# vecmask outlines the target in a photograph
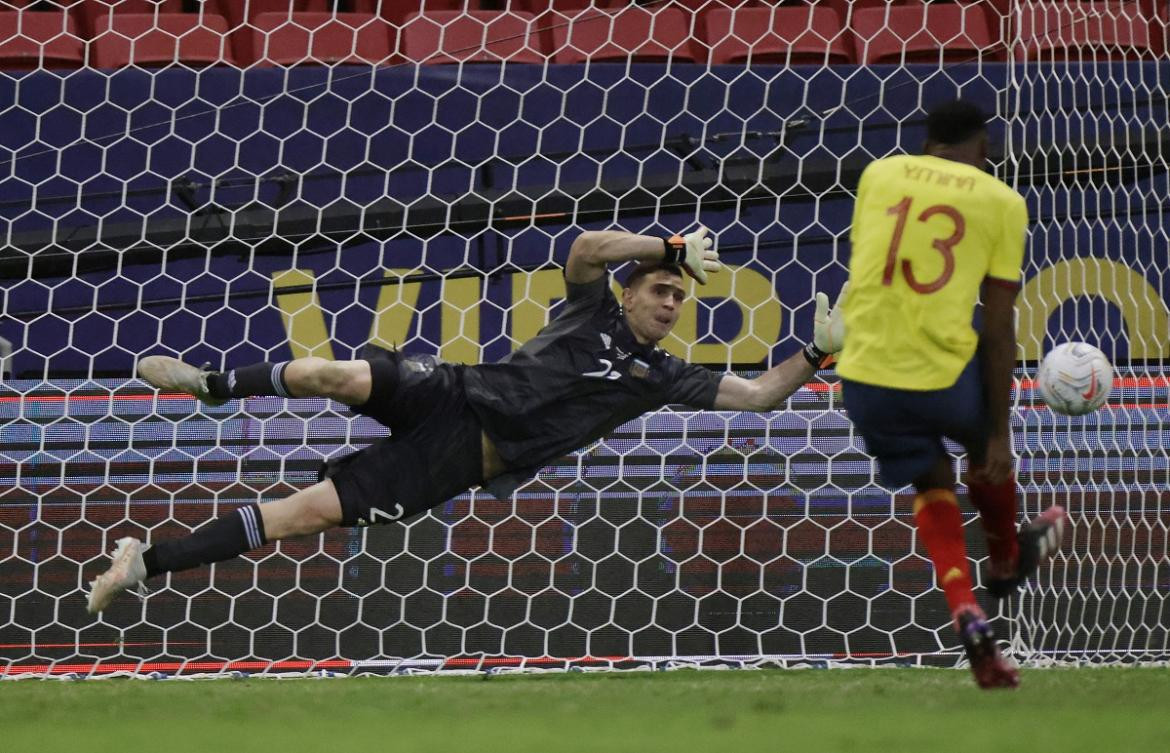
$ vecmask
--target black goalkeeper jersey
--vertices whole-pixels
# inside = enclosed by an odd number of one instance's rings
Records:
[[[668,404],[682,404],[701,409],[712,409],[722,375],[688,363],[654,346],[638,344],[627,324],[621,307],[611,292],[607,274],[588,284],[566,283],[567,297],[562,311],[531,340],[499,362],[466,367],[463,376],[468,401],[510,472],[484,485],[497,497],[505,497],[549,462],[602,437],[621,424]]]

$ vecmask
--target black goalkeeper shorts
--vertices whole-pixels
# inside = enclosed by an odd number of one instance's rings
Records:
[[[366,403],[351,410],[370,417],[391,429],[391,436],[378,440],[362,450],[324,463],[318,478],[332,478],[342,503],[342,526],[362,526],[398,521],[426,511],[483,482],[481,425],[466,400],[461,369],[430,356],[409,356],[368,345],[362,354],[370,363],[372,375],[371,395]]]

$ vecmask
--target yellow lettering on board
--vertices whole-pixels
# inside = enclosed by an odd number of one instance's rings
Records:
[[[1043,347],[1050,317],[1065,301],[1082,296],[1098,296],[1119,307],[1127,330],[1130,356],[1134,358],[1165,358],[1170,355],[1170,320],[1166,304],[1157,291],[1141,273],[1122,263],[1094,257],[1082,257],[1059,262],[1042,270],[1024,284],[1018,298],[1019,342],[1022,358],[1035,361],[1043,356]]]
[[[413,273],[417,273],[419,269],[387,269],[383,275],[387,278],[398,277],[398,283],[389,283],[382,286],[375,309],[374,319],[369,338],[370,343],[387,349],[404,346],[412,337],[412,328],[422,282],[404,282],[403,278]]]
[[[482,298],[481,278],[477,275],[472,277],[443,279],[441,295],[441,339],[440,358],[453,363],[476,364],[482,360],[482,346],[480,342],[480,319],[479,308]]]
[[[282,314],[282,318],[293,359],[314,356],[333,360],[333,354],[320,304],[315,291],[281,293],[282,288],[314,286],[316,276],[310,271],[295,269],[272,272],[274,296]]]
[[[517,272],[512,275],[512,306],[510,313],[512,350],[517,349],[537,334],[548,322],[550,310],[554,301],[566,295],[563,273],[560,269],[547,269],[530,272]]]
[[[688,278],[687,283],[688,295],[675,328],[662,344],[666,350],[691,362],[710,364],[757,363],[765,361],[779,337],[782,318],[781,306],[770,280],[753,268],[726,266],[721,272],[710,275],[706,286],[700,286]],[[698,333],[698,297],[729,300],[741,310],[742,320],[739,332],[727,342],[705,343],[697,342],[704,333]]]

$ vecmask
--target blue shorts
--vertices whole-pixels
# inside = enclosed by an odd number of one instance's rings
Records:
[[[981,464],[985,456],[990,423],[986,411],[979,359],[975,357],[965,368],[953,386],[939,390],[919,391],[880,387],[843,379],[843,400],[850,419],[864,439],[867,452],[877,459],[883,483],[891,488],[899,488],[910,483],[931,469],[946,452],[942,439],[947,438],[961,445],[967,451],[971,465]]]

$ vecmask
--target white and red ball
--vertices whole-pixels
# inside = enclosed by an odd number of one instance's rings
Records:
[[[1113,385],[1114,373],[1111,363],[1101,350],[1084,342],[1068,342],[1056,346],[1046,354],[1040,365],[1035,382],[1037,390],[1044,401],[1052,410],[1063,415],[1076,416],[1084,415],[1101,407],[1109,397]]]

